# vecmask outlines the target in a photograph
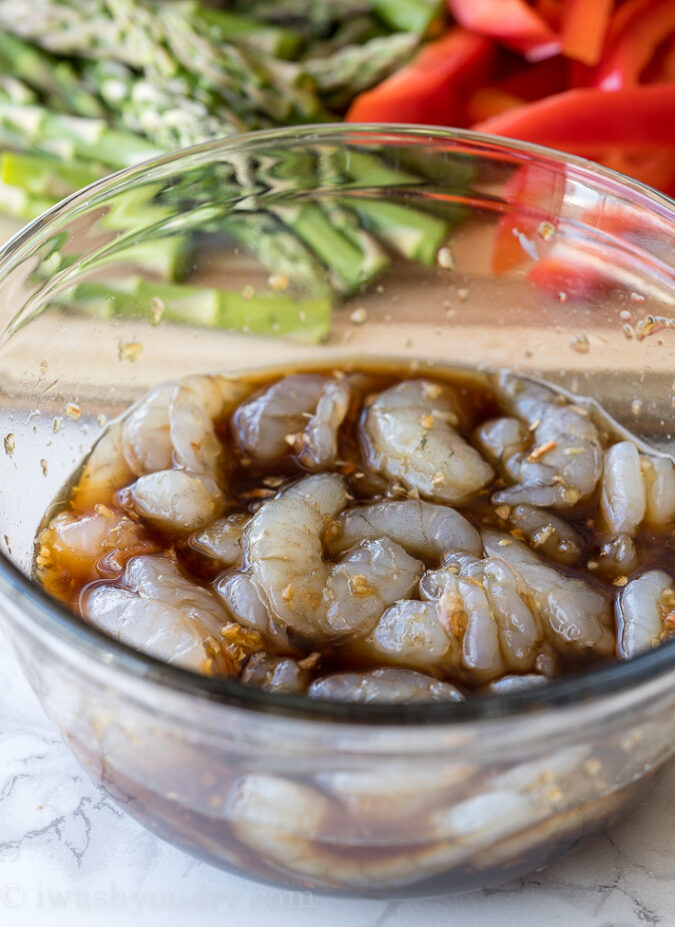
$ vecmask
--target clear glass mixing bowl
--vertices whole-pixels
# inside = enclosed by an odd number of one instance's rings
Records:
[[[675,348],[672,250],[675,212],[667,198],[599,166],[530,146],[467,133],[411,128],[324,127],[259,133],[200,146],[115,175],[71,197],[16,235],[0,254],[0,424],[0,603],[16,653],[40,700],[85,769],[133,815],[162,836],[217,865],[279,884],[320,890],[390,895],[455,891],[494,884],[544,864],[617,818],[674,751],[675,643],[623,664],[605,666],[545,687],[451,704],[392,706],[334,704],[246,689],[233,680],[201,677],[142,656],[82,623],[31,581],[34,535],[43,516],[104,425],[149,387],[170,377],[198,372],[393,357],[410,359],[412,369],[451,364],[514,366],[601,401],[620,423],[658,449],[673,452]],[[449,237],[438,256],[420,250],[413,229],[421,213],[439,216]],[[157,279],[163,268],[177,272],[178,255],[198,291],[181,303]],[[378,280],[359,285],[358,256],[380,270]],[[372,264],[368,228],[385,244]],[[335,303],[327,337],[325,307],[329,297]],[[213,296],[214,287],[229,291],[224,304]]]

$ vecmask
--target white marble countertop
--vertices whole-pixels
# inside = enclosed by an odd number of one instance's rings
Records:
[[[351,900],[280,891],[226,874],[197,861],[154,837],[125,815],[82,772],[43,713],[0,634],[0,924],[16,927],[109,927],[126,918],[136,927],[183,925],[196,915],[200,927],[253,927],[257,925],[329,927],[347,922],[353,927],[402,927],[406,925],[481,927],[539,927],[556,924],[578,927],[646,927],[675,924],[675,766],[660,779],[648,801],[623,823],[547,870],[491,891],[440,899],[407,901]]]

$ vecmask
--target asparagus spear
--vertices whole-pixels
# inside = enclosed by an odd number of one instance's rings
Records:
[[[143,318],[156,324],[160,320],[267,335],[283,335],[314,344],[324,339],[329,332],[331,307],[329,298],[319,297],[300,301],[286,294],[271,292],[250,295],[221,289],[158,283],[141,278],[130,278],[123,287],[102,282],[90,281],[75,285],[65,296],[59,296],[56,305],[104,318],[127,316]]]
[[[31,155],[14,152],[3,152],[0,156],[0,180],[5,184],[20,188],[32,196],[42,196],[55,202],[102,177],[106,170],[86,162],[65,161],[42,155]]]
[[[113,169],[128,167],[163,152],[141,136],[108,126],[104,120],[66,115],[52,112],[37,104],[20,105],[9,99],[0,92],[0,140],[11,146],[59,156],[64,159],[80,159],[100,162]]]
[[[297,53],[303,38],[296,32],[284,27],[259,21],[231,11],[195,3],[191,3],[191,14],[199,17],[210,26],[213,37],[219,40],[241,41],[250,46],[275,57],[290,59]]]
[[[318,204],[308,203],[300,206],[277,206],[273,211],[316,253],[326,266],[329,278],[337,291],[347,295],[355,294],[368,281],[380,275],[389,264],[387,255],[376,241],[356,225],[353,214],[333,209],[327,212]]]
[[[95,94],[89,91],[83,84],[80,76],[69,61],[58,59],[6,32],[0,32],[0,69],[40,91],[58,108],[75,115],[90,117],[102,117],[106,115],[104,106]]]
[[[363,44],[347,46],[329,57],[313,58],[305,59],[303,63],[304,70],[313,77],[319,90],[332,108],[342,109],[355,95],[381,81],[408,59],[418,44],[417,35],[401,32],[371,39]]]
[[[394,28],[419,34],[424,34],[434,19],[440,12],[443,5],[442,0],[373,0],[373,6],[375,11],[386,24]]]
[[[159,86],[170,80],[188,75],[196,82],[214,91],[237,113],[255,119],[261,117],[283,122],[321,118],[322,112],[316,95],[304,82],[301,69],[296,65],[259,54],[256,50],[213,39],[208,22],[191,14],[193,4],[165,3],[155,0],[19,0],[0,0],[0,26],[52,52],[97,60],[115,59],[142,72],[147,79]]]

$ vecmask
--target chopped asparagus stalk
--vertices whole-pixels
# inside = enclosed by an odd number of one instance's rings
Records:
[[[99,161],[111,168],[125,168],[162,153],[162,151],[141,137],[132,133],[110,128],[103,120],[59,114],[37,105],[20,105],[0,96],[0,132],[6,129],[10,136],[18,141],[20,147],[68,158]]]
[[[200,4],[193,4],[193,13],[210,26],[215,37],[220,40],[229,40],[234,42],[242,40],[261,51],[278,58],[290,58],[297,52],[302,40],[298,34],[286,28],[250,18],[244,15]]]
[[[329,57],[306,59],[303,63],[304,70],[313,77],[320,92],[327,96],[327,102],[338,109],[346,106],[355,95],[371,87],[388,76],[408,59],[418,44],[418,38],[413,33],[401,32],[372,39],[361,45],[350,45],[338,51]]]
[[[310,249],[276,217],[266,213],[244,214],[231,214],[219,224],[221,230],[229,233],[246,248],[252,252],[260,263],[273,273],[285,277],[296,289],[313,296],[326,295],[329,290],[325,268]]]
[[[16,187],[0,182],[0,213],[24,221],[31,221],[53,206],[58,201],[47,197],[34,196],[20,187]]]
[[[70,62],[58,59],[6,32],[0,32],[0,67],[20,80],[37,89],[56,102],[57,106],[75,115],[90,117],[103,117],[105,113],[104,107],[96,95],[83,86],[79,76]]]
[[[326,265],[330,279],[337,290],[345,294],[356,293],[363,284],[381,273],[390,264],[387,255],[374,239],[345,220],[345,214],[333,211],[329,217],[317,204],[305,204],[301,206],[274,207],[276,214],[303,240]]]
[[[429,266],[435,263],[438,250],[449,234],[450,230],[449,224],[437,217],[399,203],[362,199],[342,201],[356,210],[366,228],[388,245],[409,259],[418,261]]]
[[[314,344],[324,339],[329,332],[331,307],[330,300],[326,297],[298,300],[287,294],[272,292],[247,294],[212,288],[159,283],[140,278],[130,278],[123,287],[92,281],[79,284],[72,288],[66,296],[59,297],[58,305],[99,317],[108,318],[123,316],[141,317],[155,323],[164,321],[241,331],[247,333],[270,335],[282,335]]]
[[[53,157],[41,155],[30,155],[14,152],[3,152],[0,156],[0,179],[3,183],[23,189],[30,194],[58,200],[91,183],[103,176],[105,171],[89,163],[75,162],[63,162]]]
[[[432,22],[440,12],[443,6],[442,0],[373,0],[373,8],[380,18],[389,26],[404,31],[416,33],[421,35],[425,33]]]

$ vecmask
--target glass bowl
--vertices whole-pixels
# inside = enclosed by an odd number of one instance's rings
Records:
[[[463,891],[495,884],[541,866],[621,816],[675,750],[675,642],[623,664],[602,666],[540,688],[446,704],[348,705],[267,693],[161,664],[88,627],[31,581],[35,533],[47,508],[64,498],[64,485],[103,427],[147,389],[165,379],[196,372],[399,359],[414,371],[449,365],[511,366],[599,400],[620,424],[660,451],[673,452],[674,357],[672,248],[675,212],[668,199],[607,169],[545,149],[464,132],[395,127],[323,126],[258,133],[190,148],[115,175],[72,196],[16,235],[0,253],[0,415],[5,452],[0,454],[0,601],[10,639],[36,694],[82,765],[133,816],[176,845],[221,867],[281,885],[312,890],[393,896]],[[179,296],[166,276],[187,277]]]

